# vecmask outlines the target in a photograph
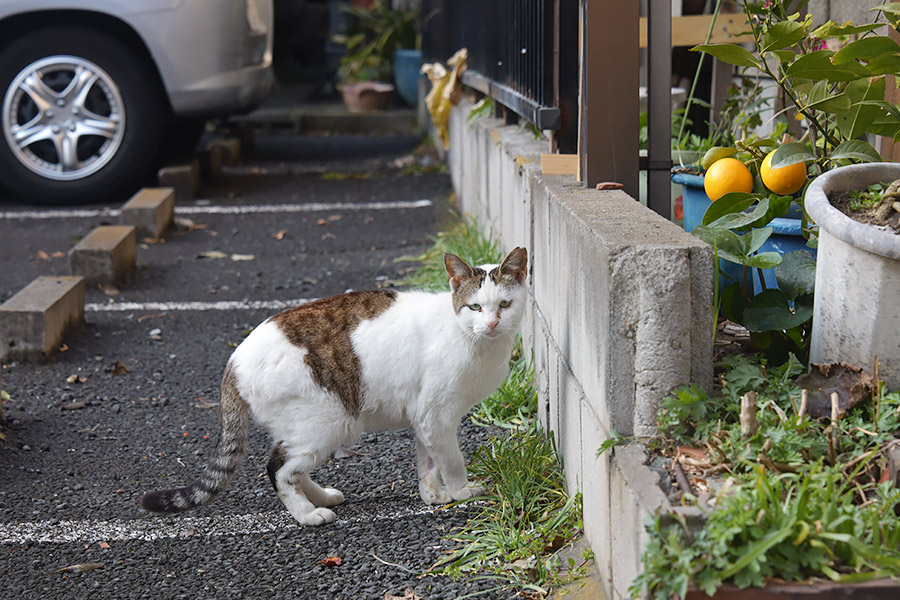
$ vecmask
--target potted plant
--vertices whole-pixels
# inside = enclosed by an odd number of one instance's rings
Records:
[[[855,364],[870,365],[877,359],[881,377],[894,389],[900,388],[900,203],[895,207],[898,182],[891,190],[889,183],[900,180],[900,163],[872,163],[837,168],[817,177],[806,193],[806,210],[819,226],[819,252],[816,280],[815,305],[810,353],[813,362],[849,361]]]
[[[346,34],[334,37],[336,41],[346,47],[346,53],[339,63],[338,76],[341,82],[338,87],[350,112],[362,112],[385,109],[395,88],[390,82],[393,76],[393,63],[396,50],[416,46],[416,8],[392,9],[387,0],[374,0],[368,7],[353,5],[346,8],[353,18]]]
[[[721,160],[740,159],[749,169],[752,189],[723,186],[725,194],[714,202],[703,222],[694,232],[726,254],[753,257],[743,250],[755,247],[761,238],[772,235],[771,227],[763,227],[777,217],[783,217],[795,201],[802,210],[808,178],[793,197],[766,184],[766,171],[772,176],[802,164],[812,178],[850,164],[882,161],[878,151],[863,138],[867,135],[900,136],[900,111],[885,100],[886,75],[900,75],[900,45],[887,36],[876,33],[888,26],[897,29],[900,9],[896,3],[874,8],[877,22],[863,25],[827,23],[815,27],[811,16],[793,12],[800,3],[789,0],[768,0],[764,2],[745,2],[744,9],[755,44],[751,50],[735,44],[698,45],[694,50],[709,53],[724,62],[763,73],[776,84],[787,105],[805,127],[798,140],[777,144],[774,139],[738,140],[733,148],[713,148],[704,162],[712,168]],[[769,289],[753,298],[748,295],[735,307],[738,314],[759,316],[777,305],[785,317],[785,324],[796,323],[801,312],[788,296]],[[769,254],[752,267],[777,265],[783,258]],[[802,228],[813,246],[817,245],[816,226]],[[812,307],[803,306],[802,315],[812,314]],[[743,178],[734,176],[728,181],[739,182]],[[802,261],[801,268],[809,270],[809,265]],[[879,326],[872,324],[868,330],[877,330]],[[707,189],[711,178],[706,174]],[[763,188],[756,186],[762,178]]]

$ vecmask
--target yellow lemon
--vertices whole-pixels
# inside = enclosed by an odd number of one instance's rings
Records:
[[[751,192],[753,187],[753,177],[748,168],[739,160],[732,158],[722,158],[713,163],[707,171],[704,178],[704,188],[711,201],[715,201],[725,194],[735,192]]]
[[[771,151],[763,160],[760,167],[760,175],[764,185],[772,192],[781,195],[789,195],[794,193],[801,189],[806,182],[807,174],[807,169],[805,163],[797,163],[780,168],[772,169],[771,164],[772,158],[775,151]]]

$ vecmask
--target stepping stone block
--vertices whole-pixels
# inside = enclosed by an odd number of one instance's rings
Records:
[[[224,158],[224,148],[211,142],[207,147],[200,149],[196,152],[196,158],[198,165],[200,178],[204,181],[209,181],[221,175]]]
[[[215,139],[209,143],[209,149],[217,148],[221,155],[222,165],[233,165],[239,162],[241,155],[241,140],[235,137]]]
[[[162,167],[158,172],[159,187],[169,187],[174,188],[176,202],[186,202],[195,198],[199,189],[200,179],[198,162],[195,160],[187,164]]]
[[[99,226],[69,251],[70,274],[84,277],[87,285],[116,284],[126,281],[135,265],[136,251],[136,227],[129,225]]]
[[[75,331],[84,323],[85,279],[79,276],[63,276],[59,277],[39,277],[0,306],[0,360],[37,360],[55,353],[67,336]]]
[[[121,225],[135,226],[139,238],[159,238],[164,231],[172,224],[173,220],[175,197],[175,190],[170,187],[162,187],[158,188],[143,188],[137,192],[123,205],[120,215],[120,221]]]

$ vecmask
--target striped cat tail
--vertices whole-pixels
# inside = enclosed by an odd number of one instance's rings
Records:
[[[232,365],[228,363],[222,381],[219,410],[220,414],[219,437],[214,456],[204,472],[197,480],[185,487],[147,492],[141,499],[141,506],[146,510],[158,513],[172,513],[184,511],[209,503],[221,492],[225,490],[245,454],[248,436],[249,422],[249,407],[236,388],[236,379]]]

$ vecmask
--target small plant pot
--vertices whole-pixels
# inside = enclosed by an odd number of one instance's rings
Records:
[[[819,176],[807,189],[805,207],[810,216],[820,226],[813,323],[811,337],[810,360],[815,363],[846,361],[871,370],[876,355],[879,363],[879,373],[890,389],[900,389],[900,265],[900,235],[875,226],[855,221],[831,205],[829,196],[838,192],[865,189],[871,184],[900,178],[900,163],[869,163],[838,168]]]
[[[423,60],[421,50],[397,49],[394,55],[393,62],[394,80],[398,93],[409,106],[414,107],[418,105],[418,81],[425,76],[421,72]]]
[[[704,189],[704,176],[681,173],[674,173],[671,181],[682,185],[682,191],[684,222],[684,229],[689,232],[702,223],[703,216],[712,203]],[[760,249],[760,252],[774,251],[783,254],[796,250],[809,250],[802,232],[802,222],[797,213],[788,214],[797,214],[798,218],[786,217],[773,219],[768,226],[773,228],[773,233]],[[724,275],[724,281],[720,281],[722,288],[742,278],[742,267],[732,262],[720,260],[720,269]],[[766,289],[778,288],[774,269],[764,269],[763,274]],[[753,293],[759,294],[763,289],[759,279],[758,270],[752,269]]]
[[[337,87],[342,95],[345,105],[349,111],[354,113],[373,112],[383,110],[388,106],[394,86],[386,83],[369,81],[349,84],[343,84]]]

